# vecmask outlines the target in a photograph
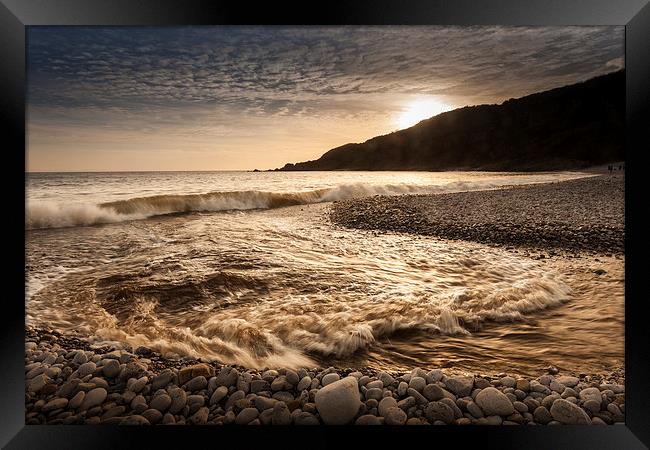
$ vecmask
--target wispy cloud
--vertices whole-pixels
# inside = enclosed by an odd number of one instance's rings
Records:
[[[453,106],[495,102],[570,83],[614,70],[623,65],[623,27],[614,27],[320,27],[223,27],[165,28],[31,27],[28,36],[28,85],[29,121],[42,126],[81,128],[114,128],[130,133],[155,134],[174,130],[182,136],[240,136],[250,131],[251,122],[272,124],[272,128],[298,120],[365,121],[369,131],[378,126],[405,99],[421,95],[434,96]]]

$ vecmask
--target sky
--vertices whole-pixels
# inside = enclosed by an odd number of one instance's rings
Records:
[[[205,26],[192,27],[28,27],[27,171],[54,171],[236,170],[271,169],[293,162],[315,159],[328,150],[350,142],[359,142],[409,126],[441,112],[468,105],[491,104],[583,80],[624,67],[624,27],[518,27],[380,26],[364,27]]]

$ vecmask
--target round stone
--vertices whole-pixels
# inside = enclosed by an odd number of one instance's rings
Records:
[[[206,388],[208,384],[207,379],[203,376],[202,375],[193,378],[186,383],[185,386],[186,389],[191,392],[195,392]]]
[[[571,425],[590,424],[591,420],[585,411],[578,406],[564,399],[556,399],[551,407],[550,412],[553,418],[557,421],[562,423]]]
[[[176,387],[169,390],[169,396],[171,399],[171,403],[169,406],[169,412],[172,414],[178,414],[186,405],[187,399],[187,395],[185,391],[180,388]],[[160,405],[162,408],[164,400],[160,400],[161,404]]]
[[[447,387],[450,391],[458,396],[462,397],[470,395],[473,387],[474,381],[473,377],[460,376],[454,377],[447,378],[444,382]]]
[[[292,421],[291,414],[286,404],[280,401],[275,404],[272,410],[271,421],[272,425],[290,425]]]
[[[355,425],[381,425],[381,421],[380,420],[377,416],[367,414],[361,416],[356,420]]]
[[[125,418],[120,421],[119,425],[150,425],[150,423],[146,418],[141,415],[132,415]]]
[[[159,411],[162,413],[166,412],[169,407],[171,406],[172,402],[171,396],[165,393],[154,396],[150,403],[150,407]]]
[[[412,377],[409,383],[409,387],[421,393],[426,385],[426,381],[424,378],[416,376],[417,377]]]
[[[392,397],[385,397],[379,402],[378,407],[378,412],[380,416],[385,417],[387,412],[389,408],[397,407],[397,401]]]
[[[326,386],[339,380],[340,376],[336,373],[331,373],[324,375],[321,382],[323,386]]]
[[[316,407],[323,422],[328,425],[341,425],[350,423],[354,419],[359,409],[360,403],[357,379],[353,377],[346,377],[341,380],[335,381],[325,386],[318,391],[315,396]]]
[[[81,410],[85,410],[102,404],[106,398],[108,394],[106,389],[100,387],[91,390],[87,392],[80,406]]]
[[[236,418],[235,423],[239,425],[245,425],[249,423],[257,418],[259,414],[258,409],[250,407],[249,408],[245,408],[240,411]]]
[[[66,398],[55,398],[44,405],[41,409],[43,413],[66,407],[68,404],[68,399]]]
[[[427,419],[432,423],[437,421],[441,421],[447,424],[451,424],[455,417],[454,412],[449,406],[444,403],[440,402],[430,402],[426,407],[424,413]]]
[[[161,412],[156,409],[151,408],[146,410],[140,414],[151,424],[155,424],[161,421],[163,416]]]
[[[82,378],[88,375],[93,373],[96,369],[96,365],[94,362],[90,361],[80,365],[78,369],[78,373],[80,378]]]
[[[476,397],[475,401],[481,408],[486,416],[496,415],[503,416],[508,416],[514,412],[514,406],[508,397],[496,388],[492,387],[488,387],[480,391]]]
[[[384,416],[386,425],[404,425],[407,420],[407,416],[405,412],[401,409],[397,407],[389,407]]]
[[[433,384],[427,384],[422,391],[422,394],[430,401],[436,401],[444,398],[444,390],[440,386]]]
[[[311,385],[312,381],[311,377],[307,376],[305,376],[298,382],[297,389],[299,391],[308,390]]]

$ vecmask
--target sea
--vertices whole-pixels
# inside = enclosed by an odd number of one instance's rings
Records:
[[[516,173],[469,172],[238,172],[26,173],[25,239],[26,324],[76,335],[98,345],[147,346],[171,358],[187,356],[257,368],[300,367],[367,367],[395,371],[419,367],[445,367],[458,371],[536,375],[550,364],[575,372],[602,372],[623,365],[623,315],[624,265],[619,256],[577,256],[540,260],[504,248],[405,233],[385,233],[346,229],[332,223],[327,212],[333,201],[377,195],[428,194],[493,189],[514,185],[562,181],[592,175],[584,172]],[[593,275],[596,268],[606,268],[605,276]]]

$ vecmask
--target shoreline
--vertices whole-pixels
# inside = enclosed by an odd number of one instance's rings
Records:
[[[321,424],[400,425],[485,424],[489,425],[588,424],[606,425],[625,421],[625,368],[615,366],[609,374],[575,373],[551,367],[531,378],[506,374],[466,373],[453,368],[431,367],[402,371],[383,371],[372,368],[317,367],[296,369],[278,368],[253,369],[188,357],[170,359],[149,348],[99,346],[79,336],[27,326],[25,354],[26,424],[113,424],[136,425],[161,424],[317,425]],[[624,259],[624,176],[620,174],[549,183],[508,187],[494,190],[422,195],[380,196],[334,202],[323,211],[336,225],[375,232],[402,232],[473,241],[538,258],[570,258],[583,254],[610,254]]]
[[[436,194],[408,194],[397,196],[377,196],[333,202],[329,211],[330,220],[338,226],[377,232],[395,232],[433,236],[445,239],[471,241],[494,246],[504,247],[508,250],[520,249],[547,252],[537,257],[555,256],[557,252],[570,254],[585,253],[624,256],[624,175],[613,174],[549,183],[514,186],[491,190]]]
[[[367,368],[246,369],[239,366],[209,363],[191,358],[171,360],[145,347],[127,350],[95,346],[77,337],[65,336],[55,331],[27,327],[25,354],[26,424],[107,424],[137,425],[160,424],[317,425],[321,424],[396,425],[462,425],[611,424],[624,422],[625,404],[624,372],[621,368],[606,377],[558,373],[558,369],[551,367],[537,378],[515,378],[506,375],[454,374],[444,369],[428,369],[416,368],[409,372],[385,372]]]

